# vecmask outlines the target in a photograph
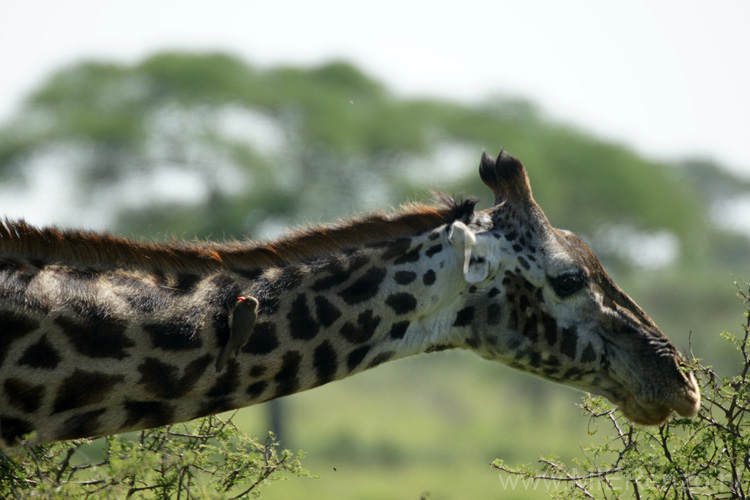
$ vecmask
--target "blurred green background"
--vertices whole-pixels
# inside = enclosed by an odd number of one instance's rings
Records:
[[[697,158],[666,163],[647,159],[622,144],[607,142],[552,120],[529,101],[497,97],[470,104],[400,96],[350,63],[335,61],[312,67],[258,67],[225,53],[164,52],[130,64],[96,61],[77,63],[55,72],[27,97],[17,114],[0,126],[0,200],[40,199],[41,209],[56,211],[72,226],[104,227],[126,236],[153,238],[272,238],[292,227],[328,221],[376,208],[388,209],[411,200],[430,201],[432,191],[480,196],[484,208],[493,199],[476,172],[482,149],[494,155],[503,146],[527,166],[536,198],[553,225],[575,231],[589,243],[617,282],[642,306],[681,349],[689,347],[722,375],[734,373],[719,331],[737,331],[742,317],[732,278],[750,281],[749,238],[721,222],[727,201],[750,197],[750,183],[711,161]],[[568,460],[597,439],[576,407],[580,394],[482,360],[469,353],[449,352],[404,360],[282,401],[282,445],[309,453],[303,464],[319,479],[295,479],[268,487],[263,498],[415,498],[427,491],[432,499],[498,498],[510,488],[488,465],[496,457],[511,463],[533,462],[541,455],[556,455]],[[269,428],[267,407],[263,405],[242,410],[237,417],[248,431],[263,437]],[[546,498],[545,492],[517,485],[516,498]]]

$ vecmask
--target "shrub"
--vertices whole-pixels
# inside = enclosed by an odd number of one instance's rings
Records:
[[[215,415],[186,424],[180,424],[123,435],[112,436],[95,440],[82,440],[5,450],[0,455],[0,498],[19,499],[39,499],[138,498],[152,499],[193,498],[220,499],[257,497],[261,487],[288,474],[303,476],[309,475],[301,466],[302,452],[295,455],[288,450],[279,451],[271,433],[263,443],[244,434],[231,422]]]

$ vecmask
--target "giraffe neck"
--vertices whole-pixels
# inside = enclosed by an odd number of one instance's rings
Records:
[[[455,345],[461,341],[451,338],[449,318],[455,318],[450,302],[461,292],[460,267],[453,252],[442,251],[449,245],[445,231],[437,231],[420,237],[395,240],[385,245],[337,255],[308,264],[266,270],[252,285],[250,293],[261,302],[254,332],[236,360],[237,370],[245,370],[248,402],[264,401],[340,379],[390,360]]]
[[[35,429],[40,441],[103,435],[173,423],[270,400],[340,379],[390,360],[422,352],[458,346],[463,340],[449,336],[456,316],[452,302],[462,291],[461,268],[448,240],[446,225],[414,235],[398,237],[301,261],[262,267],[213,268],[209,265],[195,272],[175,269],[162,272],[142,269],[85,267],[11,257],[0,258],[0,293],[6,305],[0,313],[0,436],[9,442]],[[238,295],[250,295],[259,299],[258,317],[249,340],[219,373],[213,363],[229,336],[229,317]]]

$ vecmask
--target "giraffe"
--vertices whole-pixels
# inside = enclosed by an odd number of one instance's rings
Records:
[[[494,206],[478,211],[475,199],[440,198],[436,205],[409,204],[394,212],[379,212],[335,224],[299,230],[272,242],[154,242],[130,240],[101,233],[33,227],[20,220],[0,223],[0,438],[10,445],[35,430],[35,443],[98,436],[180,422],[285,396],[341,379],[391,360],[421,353],[460,348],[549,380],[605,396],[633,422],[656,425],[667,421],[673,412],[692,417],[700,408],[700,392],[694,376],[684,368],[683,357],[640,307],[614,284],[590,249],[573,233],[552,227],[533,197],[526,171],[519,160],[503,151],[495,159],[483,152],[478,173],[494,195]],[[244,300],[251,305],[239,333],[229,331],[236,307]]]

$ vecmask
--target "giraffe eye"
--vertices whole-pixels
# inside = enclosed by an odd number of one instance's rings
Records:
[[[582,272],[576,272],[574,273],[564,274],[554,278],[550,278],[550,282],[556,294],[562,298],[569,296],[579,291],[584,288],[587,282],[586,278]]]

